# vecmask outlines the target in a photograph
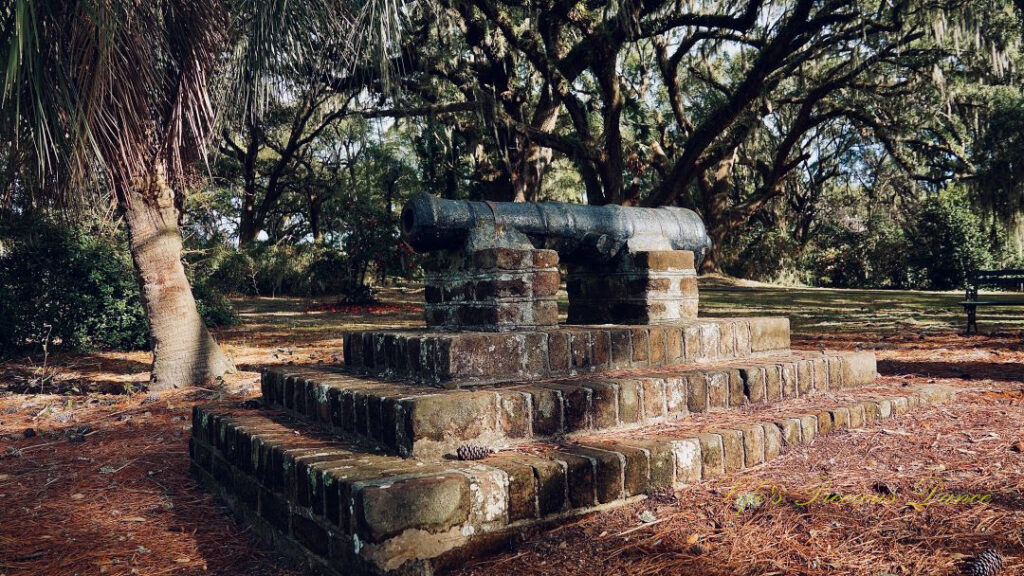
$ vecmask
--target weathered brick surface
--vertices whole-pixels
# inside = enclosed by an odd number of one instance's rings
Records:
[[[715,430],[715,433],[722,437],[723,445],[723,459],[724,469],[726,473],[732,473],[743,469],[745,456],[744,450],[743,436],[741,430],[729,429]]]
[[[818,429],[818,420],[816,415],[805,415],[800,417],[801,429],[801,441],[806,444],[811,443],[817,435]]]
[[[842,365],[842,376],[844,387],[851,387],[869,385],[875,381],[877,374],[877,368],[875,354],[868,352],[857,352],[845,355]]]
[[[764,451],[765,461],[770,461],[777,457],[782,453],[783,447],[783,436],[782,431],[775,423],[762,423],[761,426],[763,430],[764,440]]]
[[[775,317],[773,318],[751,318],[749,324],[752,352],[757,353],[788,349],[790,344],[789,318]]]
[[[430,257],[425,266],[425,302],[424,315],[428,326],[489,331],[509,331],[529,327],[553,326],[557,324],[557,294],[560,282],[556,252],[543,250],[521,250],[505,248],[490,248],[466,254],[461,252],[441,252]],[[395,362],[400,365],[408,356],[404,356]]]
[[[719,436],[709,435],[705,438],[693,438],[674,441],[670,443],[675,463],[675,479],[676,485],[682,485],[695,483],[706,477],[712,477],[720,472],[721,462],[721,440]],[[706,445],[712,453],[706,460],[703,454],[703,450]],[[705,462],[711,467],[708,471],[704,471]]]
[[[766,445],[764,430],[760,423],[757,423],[741,428],[743,440],[744,466],[749,467],[755,466],[765,462]]]
[[[786,418],[775,422],[776,427],[780,430],[784,446],[793,446],[802,443],[802,421],[798,418]]]
[[[710,372],[705,378],[706,383],[709,409],[721,409],[729,406],[729,372]]]
[[[568,496],[571,507],[578,508],[593,506],[597,503],[597,494],[595,486],[595,472],[596,464],[591,458],[563,451],[557,451],[552,456],[553,460],[562,464],[566,472],[566,482],[568,486]]]
[[[773,323],[769,319],[751,318],[739,320],[703,320],[660,326],[569,327],[511,332],[470,332],[452,333],[419,331],[351,333],[346,335],[344,345],[346,366],[358,373],[451,387],[492,383],[496,381],[528,380],[631,368],[687,365],[692,363],[786,353],[788,345],[788,324]],[[302,382],[286,382],[287,389],[282,395],[288,409],[305,410],[309,397],[296,395],[308,393]],[[740,334],[752,334],[750,342],[757,344],[757,351],[740,344]],[[761,324],[776,330],[756,329]]]
[[[626,459],[623,454],[608,450],[586,446],[580,446],[570,449],[573,454],[590,460],[593,466],[594,482],[594,487],[598,503],[605,504],[623,497],[624,491],[624,473],[626,466]]]
[[[468,519],[470,494],[468,478],[460,474],[453,473],[434,476],[413,477],[396,481],[388,480],[386,484],[364,486],[359,490],[358,509],[359,532],[369,540],[378,542],[412,528],[433,532],[442,532],[453,526],[460,525]]]
[[[838,407],[830,411],[832,419],[833,427],[836,430],[841,430],[850,428],[850,412],[848,407]]]
[[[700,447],[701,465],[701,479],[706,480],[716,478],[722,476],[726,472],[725,463],[724,443],[722,434],[713,433],[699,434],[698,437]]]
[[[611,263],[569,264],[566,285],[569,299],[568,322],[572,324],[655,324],[697,318],[698,294],[692,252],[682,251],[624,253]],[[654,351],[655,358],[662,353]]]
[[[765,375],[761,367],[741,368],[740,373],[744,386],[744,392],[751,403],[763,403],[767,397]]]
[[[849,422],[851,428],[859,428],[865,425],[865,417],[864,406],[860,404],[856,404],[848,407],[849,413]]]

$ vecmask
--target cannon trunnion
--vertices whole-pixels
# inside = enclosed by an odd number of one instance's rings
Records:
[[[646,324],[696,318],[697,312],[696,270],[711,244],[702,221],[694,211],[676,207],[654,208],[573,205],[561,203],[502,203],[443,200],[424,193],[409,200],[401,215],[402,236],[417,252],[435,252],[428,262],[425,283],[427,325],[438,328],[504,331],[558,326],[557,294],[560,286],[559,262],[567,265],[566,286],[569,298],[568,322],[575,324]]]

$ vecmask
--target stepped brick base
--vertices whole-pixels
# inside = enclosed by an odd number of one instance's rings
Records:
[[[575,326],[523,332],[443,332],[415,330],[347,333],[344,342],[345,364],[355,372],[382,377],[443,386],[449,388],[504,382],[553,378],[626,369],[671,366],[787,353],[790,345],[789,321],[785,318],[752,318],[704,319],[658,326]]]
[[[364,379],[333,370],[268,369],[262,376],[263,401],[269,406],[303,418],[326,431],[360,439],[395,455],[424,457],[452,453],[460,444],[471,443],[500,448],[530,439],[617,428],[633,428],[683,418],[691,413],[760,404],[872,384],[876,375],[875,357],[870,353],[809,353],[787,355],[759,361],[744,359],[712,366],[692,366],[596,380],[593,376],[474,390],[442,390]]]
[[[763,420],[755,413],[742,420],[733,414],[696,414],[685,428],[659,430],[656,435],[610,434],[582,440],[577,444],[543,444],[528,452],[503,452],[477,463],[402,458],[377,454],[304,425],[279,412],[245,410],[228,406],[196,407],[190,449],[194,473],[221,496],[237,515],[281,550],[321,572],[336,575],[397,573],[430,575],[435,568],[471,552],[482,552],[508,541],[520,531],[571,516],[627,503],[655,489],[676,487],[737,472],[775,458],[791,446],[808,443],[820,435],[897,416],[924,404],[948,400],[954,391],[937,385],[907,390],[840,394],[831,404],[801,404],[805,410]]]

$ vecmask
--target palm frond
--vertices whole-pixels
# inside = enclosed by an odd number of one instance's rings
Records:
[[[260,115],[265,102],[289,89],[284,78],[297,78],[296,71],[309,72],[312,65],[326,72],[348,71],[357,61],[385,62],[394,46],[401,0],[54,0],[15,0],[0,11],[0,57],[4,63],[0,133],[5,142],[32,142],[42,171],[61,174],[63,179],[79,185],[95,175],[104,176],[125,202],[158,165],[172,181],[182,181],[197,158],[203,157],[213,132],[214,108],[211,83],[216,64],[226,65],[229,72],[228,109],[250,115]]]
[[[303,82],[319,82],[322,78],[345,76],[357,66],[368,62],[380,67],[383,77],[388,76],[387,64],[397,50],[400,32],[399,15],[404,6],[402,0],[228,0],[231,5],[233,48],[228,86],[223,90],[232,97],[226,110],[232,115],[254,117],[262,115],[268,102],[279,98]]]

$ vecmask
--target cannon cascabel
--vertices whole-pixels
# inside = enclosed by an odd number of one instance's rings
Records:
[[[408,201],[401,214],[401,232],[406,242],[419,253],[447,249],[471,250],[477,247],[499,245],[553,249],[558,252],[563,262],[607,261],[617,257],[624,248],[629,252],[663,250],[688,250],[693,251],[698,268],[712,244],[702,221],[692,210],[676,207],[644,208],[613,205],[595,206],[551,202],[543,203],[482,202],[445,200],[426,193],[420,193]]]

